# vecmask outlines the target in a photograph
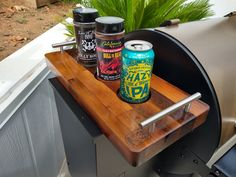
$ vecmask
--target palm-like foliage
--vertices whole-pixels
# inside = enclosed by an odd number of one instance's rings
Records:
[[[213,13],[210,8],[209,0],[196,0],[192,2],[187,2],[187,0],[91,0],[91,5],[98,10],[101,16],[117,16],[121,17],[125,19],[125,25],[126,33],[138,29],[143,28],[147,28],[156,27],[163,23],[164,21],[172,19],[177,18],[184,22],[197,20],[213,15]]]
[[[100,16],[117,16],[125,19],[125,27],[126,33],[137,29],[157,27],[165,21],[168,20],[178,18],[182,22],[192,21],[201,19],[213,15],[213,13],[210,9],[211,5],[209,4],[209,0],[197,0],[190,2],[187,0],[81,0],[81,3],[86,6],[90,6],[96,8],[99,12]],[[73,36],[73,32],[71,32],[71,26],[69,26],[69,35]]]

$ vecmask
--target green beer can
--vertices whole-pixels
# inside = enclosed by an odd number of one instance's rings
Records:
[[[133,40],[129,41],[124,44],[124,48],[122,51],[122,63],[121,72],[120,89],[119,93],[121,98],[125,101],[131,103],[140,103],[144,102],[149,98],[150,90],[150,83],[151,79],[154,60],[154,52],[152,48],[152,44],[146,41],[140,40]]]

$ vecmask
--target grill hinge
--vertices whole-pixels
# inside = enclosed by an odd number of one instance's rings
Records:
[[[225,15],[224,17],[231,17],[236,15],[236,11],[232,11],[234,12],[231,12]]]

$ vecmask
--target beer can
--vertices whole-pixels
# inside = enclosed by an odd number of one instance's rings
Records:
[[[121,75],[119,95],[125,101],[131,103],[140,103],[144,102],[149,98],[150,92],[150,83],[152,74],[152,70],[154,61],[154,52],[152,48],[152,44],[146,41],[140,40],[132,40],[130,41],[129,41],[124,44],[124,48],[122,51],[122,60]]]

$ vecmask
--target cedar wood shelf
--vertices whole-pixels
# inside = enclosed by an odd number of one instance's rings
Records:
[[[75,61],[71,52],[63,51],[65,52],[55,52],[46,54],[47,62],[49,67],[57,76],[59,80],[68,91],[97,124],[106,137],[109,139],[131,165],[136,166],[141,164],[148,160],[194,129],[201,125],[205,120],[209,110],[209,106],[201,101],[193,101],[188,113],[186,113],[181,109],[157,122],[155,125],[155,131],[150,133],[148,128],[143,129],[139,127],[139,122],[152,116],[164,109],[189,96],[188,94],[153,74],[151,81],[151,97],[147,102],[140,104],[129,104],[123,101],[117,96],[117,92],[120,83],[119,80],[115,81],[105,81],[97,80],[94,76],[95,68],[91,68],[87,69]]]

